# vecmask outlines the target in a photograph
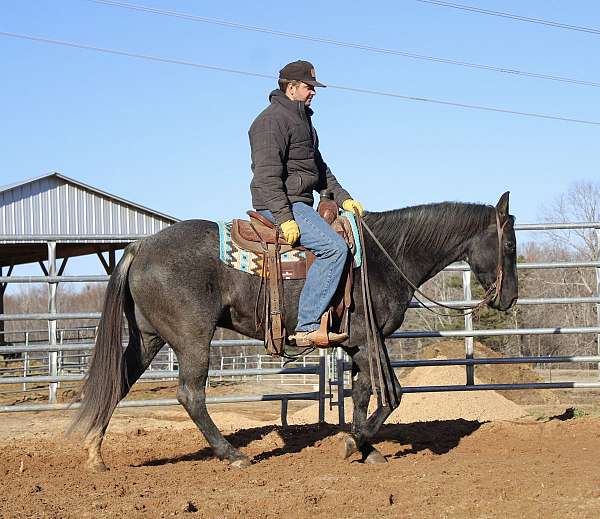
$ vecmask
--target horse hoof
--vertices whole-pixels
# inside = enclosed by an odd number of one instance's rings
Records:
[[[346,459],[358,451],[358,447],[355,440],[352,436],[349,435],[342,439],[341,448],[341,454],[343,459]]]
[[[243,468],[247,468],[251,466],[251,461],[247,458],[242,458],[231,462],[231,466],[243,469]]]
[[[92,472],[96,472],[98,473],[105,472],[109,471],[109,468],[102,462],[95,462],[97,463],[92,463],[87,465],[88,470]]]
[[[365,463],[370,464],[386,464],[387,462],[386,458],[378,451],[374,448],[365,459]]]

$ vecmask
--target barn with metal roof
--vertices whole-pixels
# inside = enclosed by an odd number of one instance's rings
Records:
[[[4,297],[8,280],[16,265],[38,263],[49,280],[49,310],[51,314],[56,313],[56,278],[62,276],[69,257],[96,254],[107,273],[111,273],[116,264],[116,252],[138,238],[155,233],[179,220],[113,195],[55,172],[0,188],[0,344],[4,343]],[[49,342],[56,341],[56,320],[48,319]],[[51,365],[56,365],[56,353],[52,353]],[[62,259],[60,266],[56,259]]]
[[[178,221],[177,219],[121,198],[55,172],[0,188],[0,268],[34,262],[42,262],[48,258],[48,242],[56,242],[56,258],[66,258],[90,254],[98,254],[107,271],[111,270],[115,250],[122,249],[136,237],[152,234]],[[109,253],[109,261],[104,260],[102,253]]]

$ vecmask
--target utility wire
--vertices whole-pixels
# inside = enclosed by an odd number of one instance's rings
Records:
[[[200,22],[273,35],[344,47],[383,54],[400,56],[408,58],[496,72],[517,76],[528,77],[593,87],[600,88],[600,83],[555,75],[537,73],[497,66],[469,62],[408,52],[404,51],[365,45],[351,42],[329,39],[321,37],[280,31],[267,28],[241,24],[224,20],[203,17],[180,12],[163,10],[143,5],[129,3],[112,0],[84,0],[88,2],[123,8],[136,11],[177,18],[196,22]]]
[[[415,0],[418,2],[457,9],[467,11],[494,16],[507,18],[515,20],[533,23],[559,28],[582,32],[599,35],[600,33],[600,29],[588,27],[572,25],[553,21],[517,15],[511,13],[494,11],[467,5],[459,4],[438,0]]]
[[[166,58],[113,49],[98,47],[72,42],[50,39],[15,33],[0,31],[0,36],[5,36],[51,44],[89,50],[105,53],[153,61],[193,67],[237,74],[256,77],[272,79],[276,79],[276,76],[237,70],[192,62],[178,59]]]
[[[273,75],[257,73],[181,60],[100,47],[93,46],[72,42],[51,39],[16,33],[0,31],[0,36],[8,37],[87,50],[145,60],[186,66],[261,78],[276,79],[277,77]],[[422,97],[409,96],[391,92],[387,92],[329,84],[328,87],[336,89],[359,93],[396,98],[413,101],[425,102],[455,107],[495,112],[560,121],[600,126],[600,121],[587,120],[539,113],[517,111],[494,107],[455,102]]]

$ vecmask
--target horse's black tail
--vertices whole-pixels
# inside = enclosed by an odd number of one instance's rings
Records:
[[[139,341],[139,330],[136,325],[133,313],[134,304],[129,290],[128,273],[131,264],[140,246],[140,242],[135,242],[128,246],[110,278],[106,291],[104,305],[98,328],[93,354],[82,390],[81,406],[70,427],[68,433],[80,426],[86,437],[92,433],[103,433],[116,406],[125,393],[127,384],[126,368],[122,346],[123,324],[123,312],[125,311],[129,325],[130,341]]]

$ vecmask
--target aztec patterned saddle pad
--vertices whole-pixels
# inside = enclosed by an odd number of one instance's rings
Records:
[[[263,269],[263,256],[241,248],[231,240],[231,222],[218,221],[219,234],[220,260],[229,266],[244,272],[255,275],[260,276]],[[341,211],[341,216],[347,217],[351,225],[354,237],[355,246],[354,255],[354,263],[355,267],[361,266],[361,250],[360,243],[356,221],[353,213],[345,211]],[[294,249],[281,255],[282,271],[282,275],[284,279],[290,279],[292,276],[286,276],[286,263],[291,262],[297,262],[305,260],[306,256],[304,251]]]

